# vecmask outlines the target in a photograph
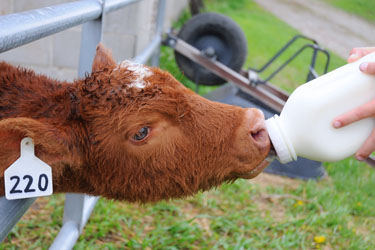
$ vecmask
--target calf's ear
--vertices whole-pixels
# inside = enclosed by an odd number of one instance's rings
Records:
[[[116,63],[113,58],[110,50],[106,48],[105,47],[102,43],[99,43],[99,44],[96,49],[96,54],[94,58],[92,69],[93,73],[95,71],[102,70],[107,67],[114,66],[116,66]]]
[[[6,169],[20,157],[20,143],[23,138],[28,137],[32,138],[35,146],[35,155],[45,162],[50,165],[57,162],[64,162],[68,163],[72,159],[67,142],[69,141],[66,132],[62,131],[62,130],[45,123],[29,118],[8,118],[0,121],[0,178],[2,178]]]

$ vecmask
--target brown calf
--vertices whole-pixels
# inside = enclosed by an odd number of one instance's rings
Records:
[[[251,178],[259,174],[266,165],[264,161],[269,152],[270,143],[263,124],[264,120],[263,114],[255,109],[246,109],[214,102],[207,100],[184,87],[168,73],[155,68],[143,66],[126,61],[118,65],[113,60],[110,53],[103,46],[99,44],[93,65],[93,73],[72,83],[56,81],[22,68],[17,68],[5,63],[0,63],[0,195],[4,195],[3,173],[19,156],[20,141],[27,136],[34,140],[36,155],[52,167],[54,192],[76,192],[122,200],[144,202],[188,196],[200,190],[207,190],[226,181],[233,181],[237,178]]]

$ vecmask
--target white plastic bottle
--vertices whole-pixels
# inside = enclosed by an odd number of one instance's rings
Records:
[[[271,140],[275,149],[280,162],[285,163],[295,160],[299,156],[314,160],[323,161],[338,161],[354,154],[369,136],[375,127],[375,118],[367,118],[338,129],[334,128],[332,125],[334,118],[370,101],[375,99],[375,76],[362,73],[359,69],[359,65],[363,62],[375,62],[375,52],[374,52],[353,63],[348,64],[298,87],[289,98],[282,111],[280,116],[276,115],[266,121],[266,126]]]

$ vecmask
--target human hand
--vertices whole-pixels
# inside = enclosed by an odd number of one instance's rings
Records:
[[[335,118],[333,122],[333,127],[340,128],[347,125],[360,120],[371,117],[375,117],[375,100],[373,100],[348,112],[342,115]],[[361,147],[356,153],[356,158],[361,161],[365,160],[369,157],[371,153],[375,151],[375,127],[371,134]],[[370,53],[375,51],[375,47],[369,47],[365,48],[353,48],[348,59],[349,63],[353,62],[366,55]],[[361,71],[367,74],[371,74],[375,75],[375,62],[362,62],[359,67]]]

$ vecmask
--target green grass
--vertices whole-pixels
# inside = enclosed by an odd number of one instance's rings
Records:
[[[77,243],[75,249],[302,249],[375,249],[375,170],[351,158],[340,162],[325,164],[329,177],[323,180],[306,182],[268,175],[262,175],[252,180],[239,180],[231,185],[224,185],[217,189],[197,195],[188,199],[143,206],[101,199],[96,206],[90,219]],[[248,66],[258,67],[266,61],[287,41],[298,32],[260,8],[251,1],[239,0],[234,1],[212,0],[207,2],[207,8],[211,11],[221,12],[234,18],[245,31],[249,44]],[[49,198],[40,198],[33,209],[31,209],[12,231],[0,249],[47,249],[57,234],[62,222],[63,195],[55,195]],[[310,54],[306,53],[289,66],[284,72],[272,82],[289,91],[305,81]],[[172,51],[163,47],[162,67],[167,69],[184,83],[194,87],[179,71],[175,64]],[[343,64],[344,60],[333,55],[331,70]],[[324,236],[324,242],[319,242],[318,236]],[[211,90],[207,87],[202,92]]]
[[[357,15],[370,21],[375,21],[375,1],[371,0],[323,0],[326,2],[334,6],[353,14]]]

